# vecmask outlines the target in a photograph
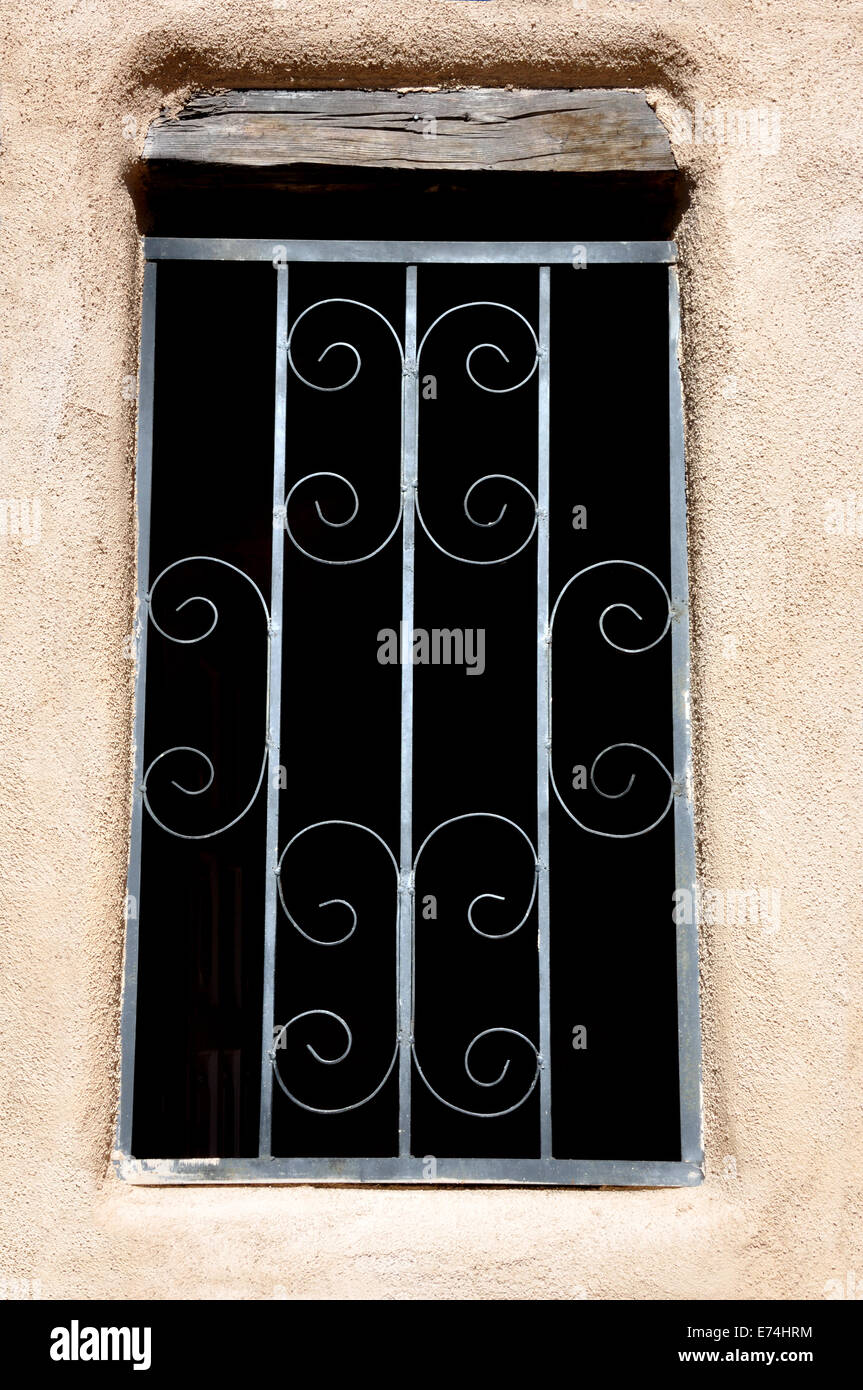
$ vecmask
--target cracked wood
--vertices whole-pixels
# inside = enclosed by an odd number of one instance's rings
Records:
[[[539,90],[473,89],[443,92],[349,91],[240,91],[194,96],[176,118],[160,117],[149,127],[143,159],[151,164],[215,165],[262,168],[320,165],[453,170],[515,170],[592,173],[623,171],[652,174],[676,169],[667,133],[642,93],[623,90]]]

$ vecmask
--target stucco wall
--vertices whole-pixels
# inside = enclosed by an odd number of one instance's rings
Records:
[[[863,1272],[860,1232],[860,745],[863,732],[860,643],[863,544],[846,497],[863,509],[860,457],[861,62],[861,23],[848,4],[585,0],[578,4],[456,0],[299,0],[277,9],[269,0],[4,1],[7,28],[0,47],[0,295],[0,499],[39,500],[16,535],[0,536],[0,901],[0,1225],[0,1281],[39,1280],[45,1296],[823,1297],[828,1281]],[[706,888],[780,893],[780,923],[728,924],[725,897],[702,932],[707,1180],[698,1191],[151,1189],[123,1186],[108,1171],[117,1087],[117,1038],[128,822],[132,669],[124,644],[133,613],[133,400],[140,268],[133,207],[124,181],[154,114],[195,86],[506,84],[645,87],[670,129],[693,196],[681,233],[694,629],[695,756],[700,869]],[[732,147],[699,125],[697,103],[728,113],[769,107],[771,124]]]

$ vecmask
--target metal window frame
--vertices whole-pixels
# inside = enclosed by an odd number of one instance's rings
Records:
[[[695,1186],[703,1179],[701,1064],[697,915],[676,925],[681,1160],[677,1161],[570,1160],[551,1157],[550,1068],[540,1064],[549,1047],[548,863],[548,569],[549,269],[555,264],[655,264],[668,266],[669,463],[675,862],[676,888],[688,890],[695,905],[695,853],[691,746],[687,544],[683,405],[678,353],[680,325],[675,243],[671,242],[387,242],[174,238],[145,238],[139,380],[136,491],[138,526],[137,660],[133,729],[134,776],[127,902],[137,904],[140,895],[143,755],[157,267],[162,260],[271,261],[277,272],[276,386],[273,511],[284,504],[287,374],[288,264],[308,262],[400,263],[409,268],[424,264],[533,264],[540,268],[537,559],[538,824],[540,993],[539,998],[541,1154],[540,1159],[436,1159],[435,1179],[426,1177],[424,1158],[410,1155],[409,1114],[410,1048],[404,1045],[409,1017],[411,960],[403,950],[399,987],[400,1029],[400,1155],[389,1158],[283,1158],[270,1155],[272,1072],[266,1058],[270,1038],[265,1019],[272,1016],[277,911],[275,875],[269,872],[265,900],[265,984],[260,1146],[258,1158],[137,1159],[131,1150],[137,986],[138,916],[127,914],[121,1021],[121,1079],[113,1166],[120,1179],[143,1184],[225,1184],[296,1183],[438,1185],[518,1185],[616,1187]],[[270,640],[269,771],[279,763],[281,642]],[[281,631],[284,532],[274,527],[270,635]],[[411,929],[404,907],[410,890],[411,827],[402,819],[399,940]],[[267,796],[267,866],[277,857],[277,793],[270,775]],[[415,484],[416,455],[411,406],[406,396],[404,468]],[[410,728],[402,730],[402,804],[410,793]],[[415,300],[406,312],[406,363],[416,350]],[[403,566],[403,605],[412,606],[412,570]],[[405,507],[403,548],[413,547],[412,509]],[[403,665],[403,680],[410,681],[412,666]]]

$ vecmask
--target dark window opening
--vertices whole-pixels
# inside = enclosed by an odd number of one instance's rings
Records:
[[[348,1180],[588,1181],[605,1166],[655,1182],[691,1158],[681,1126],[681,930],[672,913],[680,875],[680,756],[674,725],[681,677],[675,559],[686,536],[675,535],[668,263],[580,257],[581,239],[664,239],[673,218],[668,186],[539,175],[363,176],[361,189],[330,169],[322,186],[195,186],[152,178],[146,226],[157,237],[272,237],[273,258],[219,259],[204,242],[195,258],[155,249],[151,488],[141,622],[147,625],[144,721],[134,917],[137,975],[132,1152],[136,1160],[215,1158],[283,1163],[280,1176]],[[506,241],[571,240],[572,262],[406,263],[386,253],[391,238],[488,240],[490,250],[505,228]],[[345,235],[383,243],[379,263],[291,257],[294,240]],[[543,742],[537,602],[546,583],[551,739]],[[427,637],[406,702],[403,657],[416,632]],[[415,394],[417,500],[404,476]],[[278,643],[280,721],[270,722],[272,645]],[[282,312],[290,345],[281,386],[276,371]],[[410,727],[411,796],[404,798],[404,728]],[[412,574],[411,630],[403,631],[405,568]],[[423,351],[414,371],[402,365],[412,330]],[[544,817],[541,768],[549,747],[553,777]],[[274,496],[274,451],[285,476],[281,508]],[[407,509],[415,535],[406,560]],[[391,632],[398,656],[382,655]]]

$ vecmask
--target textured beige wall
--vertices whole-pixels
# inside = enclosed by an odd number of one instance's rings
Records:
[[[39,499],[39,535],[0,535],[0,904],[0,1280],[40,1280],[44,1296],[822,1297],[828,1280],[863,1276],[860,1230],[860,747],[863,730],[860,642],[863,541],[846,504],[843,532],[827,531],[829,501],[855,493],[862,518],[859,271],[862,243],[860,10],[840,0],[804,4],[737,0],[581,0],[580,4],[463,0],[299,0],[277,9],[269,0],[3,0],[0,181],[0,499]],[[715,922],[702,931],[707,1181],[696,1192],[123,1188],[108,1171],[117,1080],[117,1034],[126,848],[132,667],[123,650],[132,615],[134,409],[128,386],[136,367],[139,267],[133,211],[124,181],[159,106],[198,86],[474,84],[644,86],[674,131],[676,154],[692,179],[692,204],[681,230],[695,640],[696,750],[700,868],[706,887],[780,892],[780,925]],[[779,110],[782,137],[736,147],[680,137],[700,101],[706,108]]]

